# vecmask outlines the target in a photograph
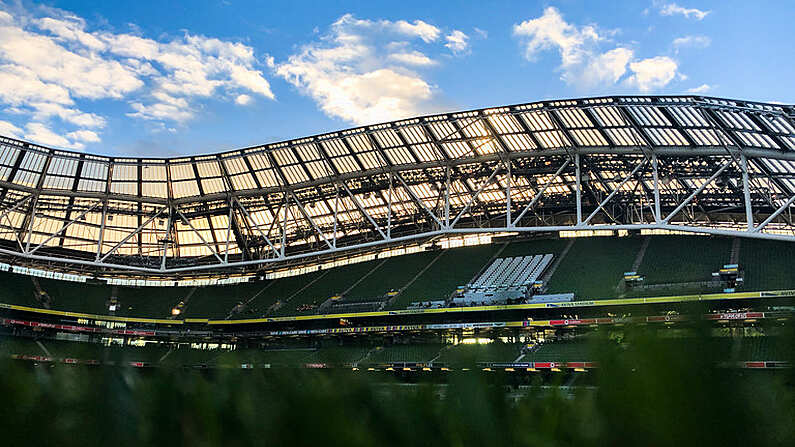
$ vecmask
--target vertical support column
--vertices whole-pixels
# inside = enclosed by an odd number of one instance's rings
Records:
[[[284,208],[284,215],[281,223],[282,225],[281,243],[280,250],[281,257],[284,258],[285,256],[286,234],[286,223],[288,216],[288,212],[289,202],[287,196],[288,192],[285,192],[284,203],[283,210]]]
[[[102,221],[101,223],[99,236],[97,242],[97,249],[95,261],[98,262],[100,258],[102,250],[102,247],[104,239],[104,233],[106,224],[108,203],[106,199],[103,204],[102,217]]]
[[[511,161],[508,157],[507,164],[507,171],[506,194],[506,227],[512,227],[511,204],[511,198],[512,176]]]
[[[229,204],[229,208],[228,225],[227,229],[226,238],[224,258],[224,263],[228,263],[229,248],[230,244],[232,223],[233,215],[233,207],[234,203],[230,195]]]
[[[388,203],[387,230],[387,239],[391,239],[392,210],[393,183],[392,172],[389,172],[389,177],[388,175],[389,180]],[[336,249],[336,243],[335,246]]]
[[[444,219],[446,229],[450,229],[450,174],[450,167],[446,165],[445,196],[445,221]]]
[[[580,156],[578,152],[575,155],[576,179],[576,205],[577,225],[581,225],[582,221],[581,192],[581,173]]]
[[[752,231],[754,227],[753,222],[752,204],[751,201],[749,183],[748,168],[747,159],[745,155],[741,154],[742,167],[743,173],[743,186],[745,206],[747,223],[747,227],[748,231]]]
[[[31,209],[30,220],[28,226],[25,246],[24,251],[25,253],[29,253],[32,236],[32,232],[34,220],[36,215],[39,196],[37,193],[34,199],[32,208]]]
[[[335,183],[335,187],[336,195],[335,193],[334,211],[333,234],[333,245],[336,250],[337,246],[337,240],[338,218],[339,194],[339,187]]]
[[[171,228],[173,224],[173,217],[176,211],[173,207],[169,206],[169,215],[167,224],[165,237],[163,241],[163,252],[161,260],[161,265],[160,270],[164,271],[166,267],[166,262],[168,246],[171,234]]]
[[[654,213],[655,223],[660,223],[661,219],[660,200],[659,185],[658,164],[657,155],[652,153],[653,176],[654,186],[653,184],[654,192]]]

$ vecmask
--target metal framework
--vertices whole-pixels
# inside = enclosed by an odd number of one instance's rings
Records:
[[[792,208],[795,204],[795,106],[683,95],[679,97],[608,97],[540,102],[414,118],[211,155],[167,159],[113,158],[47,148],[0,136],[0,258],[7,262],[66,267],[91,272],[123,271],[155,276],[192,272],[225,273],[268,268],[318,255],[341,255],[352,250],[394,245],[451,234],[613,229],[662,229],[795,241]]]

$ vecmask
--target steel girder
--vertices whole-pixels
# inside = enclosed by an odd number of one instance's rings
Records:
[[[791,211],[795,201],[795,109],[791,106],[690,96],[686,97],[612,97],[543,102],[416,118],[207,156],[172,159],[130,159],[103,157],[45,148],[16,140],[0,139],[0,253],[6,261],[69,266],[91,273],[114,269],[156,276],[186,272],[251,270],[321,256],[329,256],[457,234],[604,229],[665,229],[759,238],[795,240]]]

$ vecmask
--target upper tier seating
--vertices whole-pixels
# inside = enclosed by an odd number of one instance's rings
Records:
[[[617,295],[616,287],[623,275],[632,265],[642,243],[642,238],[634,237],[615,238],[611,237],[577,238],[568,252],[548,282],[546,293],[552,294],[574,292],[577,300],[585,300],[607,298],[612,298]]]
[[[509,287],[513,288],[525,285],[531,284],[540,277],[544,270],[552,263],[553,254],[547,254],[545,255],[520,256],[509,258],[498,258],[478,277],[473,281],[467,285],[470,290],[483,290],[494,289],[504,287]]]
[[[746,239],[741,241],[739,261],[741,268],[744,272],[744,290],[766,290],[789,289],[795,288],[795,248],[795,244],[787,242]]]
[[[548,294],[575,292],[577,300],[617,297],[617,286],[624,273],[632,267],[643,240],[639,237],[577,238],[565,256],[560,256],[571,239],[541,239],[430,251],[354,264],[283,278],[234,285],[197,287],[119,287],[36,278],[38,289],[30,276],[0,271],[0,303],[84,313],[107,315],[109,299],[114,295],[121,305],[114,315],[151,318],[169,318],[175,305],[185,303],[179,318],[253,318],[317,313],[319,306],[334,295],[344,294],[323,312],[332,312],[346,306],[371,310],[390,299],[388,309],[406,308],[411,302],[448,300],[457,288],[476,278],[472,284],[506,285],[523,280],[520,272],[530,269],[535,259],[528,254],[547,253],[553,255],[546,270],[555,269],[546,285]],[[698,282],[710,280],[712,273],[730,260],[732,239],[700,236],[650,236],[650,242],[637,272],[646,276],[645,284],[686,283],[694,285],[693,293],[705,292]],[[795,256],[792,243],[785,242],[742,239],[737,263],[744,272],[745,283],[740,290],[770,290],[795,288]],[[642,291],[630,288],[626,295],[681,293],[664,290]],[[394,298],[385,296],[389,291],[402,291]],[[513,266],[513,270],[497,268],[506,262]],[[46,292],[47,299],[40,299],[39,289]]]
[[[644,283],[649,284],[676,283],[687,282],[710,281],[712,272],[716,271],[730,260],[732,239],[728,238],[705,236],[653,236],[646,251],[643,261],[638,269],[638,273],[645,276]]]

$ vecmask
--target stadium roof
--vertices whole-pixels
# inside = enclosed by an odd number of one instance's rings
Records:
[[[123,270],[151,276],[208,270],[229,273],[321,255],[338,255],[350,250],[398,244],[447,234],[609,229],[677,229],[743,236],[795,239],[795,229],[789,216],[795,197],[795,106],[704,97],[642,97],[632,96],[549,101],[414,118],[215,154],[167,159],[107,157],[54,149],[8,138],[0,138],[0,252],[7,262],[69,266],[89,271]]]

